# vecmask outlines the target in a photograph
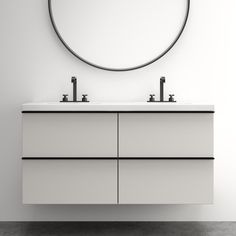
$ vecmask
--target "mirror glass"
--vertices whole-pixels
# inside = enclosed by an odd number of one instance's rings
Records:
[[[190,0],[48,0],[50,16],[55,30],[62,42],[75,56],[89,64],[102,69],[111,70],[127,70],[136,69],[145,66],[162,57],[165,53],[169,51],[179,38],[185,26],[188,16]]]

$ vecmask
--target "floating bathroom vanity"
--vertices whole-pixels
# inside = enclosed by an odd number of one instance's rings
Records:
[[[214,106],[210,105],[173,104],[123,103],[72,103],[68,104],[58,103],[29,103],[23,105],[22,111],[23,115],[23,204],[30,204],[211,204],[213,200],[213,164],[214,160],[213,147],[213,120]]]

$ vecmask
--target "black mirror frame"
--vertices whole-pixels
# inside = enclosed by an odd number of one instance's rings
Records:
[[[151,64],[160,59],[172,49],[175,44],[176,44],[183,32],[187,23],[190,10],[190,0],[186,0],[187,2],[187,8],[185,18],[182,26],[179,33],[178,34],[174,40],[170,45],[165,51],[155,58],[148,62],[134,67],[124,68],[123,69],[109,68],[97,65],[97,64],[92,63],[81,57],[71,49],[68,45],[63,39],[58,30],[56,26],[56,24],[53,17],[51,0],[48,0],[48,7],[50,19],[53,27],[58,37],[62,43],[74,56],[82,61],[87,64],[96,68],[108,71],[112,71],[121,72],[134,70],[142,68]]]

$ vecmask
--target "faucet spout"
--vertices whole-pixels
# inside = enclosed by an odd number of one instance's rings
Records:
[[[77,78],[76,77],[72,77],[71,80],[71,81],[73,84],[73,102],[77,102]]]
[[[165,77],[161,77],[160,80],[160,102],[163,102],[164,100],[164,89]]]

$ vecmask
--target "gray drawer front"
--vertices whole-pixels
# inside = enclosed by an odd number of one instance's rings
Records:
[[[213,160],[119,160],[119,200],[120,204],[211,204],[213,201]]]
[[[117,204],[117,160],[23,160],[23,203],[26,204]]]
[[[23,157],[117,157],[117,114],[95,114],[83,113],[79,114],[59,113],[51,114],[53,113],[31,113],[23,113]]]
[[[119,152],[120,158],[125,157],[188,157],[213,157],[213,114],[209,113],[139,113],[129,114],[119,114]]]

